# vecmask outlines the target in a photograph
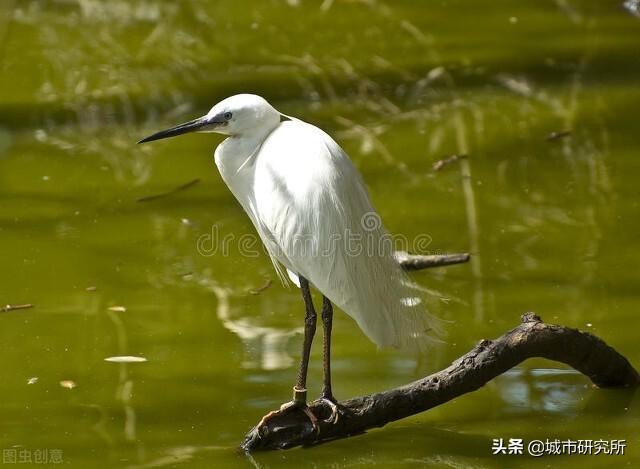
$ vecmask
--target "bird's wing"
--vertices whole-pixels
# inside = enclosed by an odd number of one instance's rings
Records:
[[[257,217],[276,243],[278,251],[269,253],[282,262],[288,270],[305,277],[333,302],[353,318],[369,338],[380,346],[426,345],[439,327],[438,320],[427,313],[393,255],[393,244],[371,204],[362,179],[342,149],[326,133],[311,125],[298,120],[283,122],[264,142],[256,162],[254,189]]]

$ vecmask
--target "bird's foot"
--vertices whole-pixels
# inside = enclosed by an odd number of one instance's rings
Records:
[[[331,393],[323,393],[320,398],[314,401],[320,404],[329,408],[330,412],[329,418],[323,419],[323,422],[334,424],[338,422],[341,413],[340,411],[338,402]]]
[[[281,405],[279,409],[270,412],[261,419],[257,426],[258,430],[262,433],[266,429],[266,425],[273,419],[277,417],[282,417],[290,413],[297,411],[302,411],[308,418],[311,424],[313,431],[317,433],[319,430],[317,417],[312,412],[306,403],[306,389],[300,390],[294,387],[294,399]]]

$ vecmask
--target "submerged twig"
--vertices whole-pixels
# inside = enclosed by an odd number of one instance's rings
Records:
[[[347,400],[339,403],[340,415],[336,421],[322,420],[328,416],[328,410],[322,402],[318,401],[309,404],[310,410],[319,417],[317,430],[313,428],[307,416],[301,411],[295,411],[274,417],[261,427],[256,426],[249,432],[241,446],[245,451],[283,449],[301,445],[310,445],[351,436],[424,411],[445,403],[461,395],[477,390],[489,381],[529,358],[541,357],[567,364],[590,378],[595,385],[601,387],[634,387],[640,385],[640,375],[627,359],[599,338],[589,333],[562,326],[545,323],[533,313],[527,313],[521,317],[522,323],[495,340],[482,340],[471,350],[443,370],[409,384],[390,390]]]
[[[437,161],[433,163],[432,168],[434,172],[440,171],[445,167],[459,160],[469,157],[465,154],[454,154]]]
[[[263,291],[269,288],[272,284],[273,283],[271,279],[268,279],[263,285],[257,288],[253,288],[248,290],[249,293],[253,295],[257,295],[261,293]]]
[[[0,312],[8,312],[16,310],[21,310],[33,308],[35,306],[32,304],[8,304],[0,308]]]
[[[556,131],[552,132],[546,136],[546,141],[552,142],[553,141],[559,140],[567,137],[571,135],[572,131],[570,130],[565,130],[561,131]]]
[[[169,191],[163,193],[152,195],[146,196],[136,199],[137,202],[146,202],[169,196],[181,191],[183,191],[191,187],[200,182],[200,178],[196,178]]]

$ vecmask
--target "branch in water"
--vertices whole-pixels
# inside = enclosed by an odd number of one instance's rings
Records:
[[[444,254],[440,255],[416,255],[410,254],[404,251],[395,251],[395,256],[398,261],[405,270],[419,270],[423,269],[456,264],[465,263],[469,261],[470,257],[469,253]]]
[[[8,304],[0,308],[0,312],[7,312],[17,310],[29,309],[34,307],[34,305],[32,304]]]
[[[447,402],[461,395],[477,390],[489,381],[529,358],[541,357],[567,364],[590,378],[593,383],[600,387],[639,386],[640,376],[627,359],[599,338],[589,333],[558,325],[546,324],[532,312],[523,315],[521,324],[495,340],[482,340],[469,352],[458,359],[445,369],[412,383],[390,390],[348,400],[340,403],[341,415],[335,424],[319,420],[317,431],[313,429],[307,416],[301,411],[296,411],[272,418],[261,429],[256,426],[249,433],[240,447],[246,451],[282,449],[303,445],[311,445],[330,440],[348,437],[427,410]],[[313,413],[321,419],[328,417],[328,409],[321,403],[311,403],[309,407]]]

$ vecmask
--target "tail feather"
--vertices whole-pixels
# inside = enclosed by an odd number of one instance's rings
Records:
[[[333,275],[317,286],[324,294],[356,321],[366,336],[380,347],[388,347],[419,350],[423,351],[432,345],[441,341],[440,337],[444,335],[444,321],[436,317],[428,312],[418,290],[412,287],[406,275],[393,256],[360,256],[337,260],[343,264],[333,272],[344,272],[344,275]]]
[[[357,299],[351,314],[368,337],[380,347],[387,347],[424,350],[438,341],[443,334],[443,322],[428,312],[422,299],[402,281],[403,272],[397,272],[395,278],[387,279],[384,287],[369,291],[369,296],[358,295]],[[379,287],[383,281],[376,283]],[[375,316],[379,319],[371,321]]]

